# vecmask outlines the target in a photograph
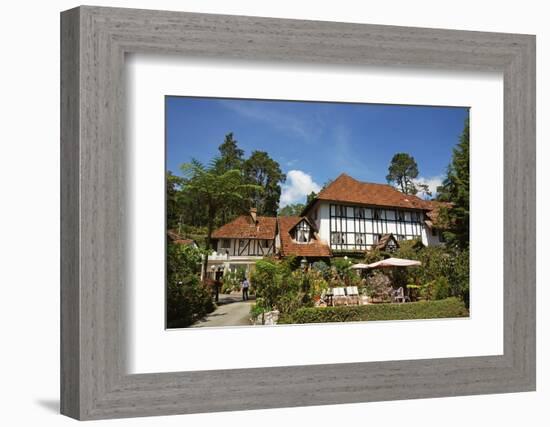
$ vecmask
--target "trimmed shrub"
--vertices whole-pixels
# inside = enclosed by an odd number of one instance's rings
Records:
[[[349,306],[327,307],[303,308],[299,309],[291,314],[284,314],[279,319],[279,324],[329,323],[334,322],[366,321],[385,320],[399,320],[422,319],[445,318],[468,317],[469,313],[464,304],[459,298],[448,298],[444,300],[434,301],[423,301],[411,303],[395,304],[372,304],[360,306]]]

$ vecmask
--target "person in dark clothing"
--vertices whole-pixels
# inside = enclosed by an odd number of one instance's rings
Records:
[[[242,293],[242,297],[243,301],[247,301],[249,299],[248,294],[249,287],[250,285],[246,277],[245,277],[243,281],[241,283]]]

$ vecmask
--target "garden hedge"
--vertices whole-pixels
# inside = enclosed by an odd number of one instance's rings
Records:
[[[455,297],[442,300],[432,301],[424,301],[409,303],[403,303],[399,304],[395,303],[373,304],[357,306],[320,307],[310,308],[301,308],[290,314],[283,315],[279,320],[278,324],[324,323],[333,322],[365,321],[382,320],[399,320],[445,318],[468,317],[470,312],[466,308],[463,301]]]

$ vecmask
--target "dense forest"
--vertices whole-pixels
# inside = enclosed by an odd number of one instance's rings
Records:
[[[273,160],[266,151],[253,151],[248,158],[244,158],[244,151],[240,148],[232,133],[228,133],[218,149],[219,154],[206,165],[196,160],[180,165],[181,176],[168,171],[167,176],[167,227],[195,240],[208,251],[211,249],[211,236],[215,228],[246,212],[252,207],[256,207],[258,215],[275,216],[278,210],[281,193],[281,184],[285,182],[286,176],[281,170],[279,163]]]

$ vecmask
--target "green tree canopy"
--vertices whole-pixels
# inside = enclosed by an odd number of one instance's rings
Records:
[[[215,169],[218,174],[222,174],[230,170],[235,169],[242,170],[244,159],[244,151],[238,145],[238,141],[234,139],[234,134],[231,132],[225,135],[224,141],[218,148],[219,156],[215,161]],[[228,200],[220,210],[219,215],[219,223],[224,224],[231,220],[248,209],[250,206],[243,206],[243,204],[237,200]]]
[[[182,182],[181,177],[175,175],[170,171],[168,171],[166,177],[166,192],[167,214],[167,229],[179,229],[182,222],[183,209],[182,202],[180,195],[180,190]]]
[[[262,188],[256,185],[247,183],[240,170],[232,169],[220,174],[216,169],[217,158],[215,159],[210,167],[206,167],[201,163],[195,160],[190,163],[182,164],[181,169],[184,176],[182,187],[183,194],[193,201],[192,205],[198,208],[204,209],[206,213],[207,234],[206,241],[206,250],[209,251],[211,247],[211,236],[214,228],[216,216],[226,203],[231,203],[235,201],[241,202],[246,201],[251,193],[262,193]],[[205,255],[204,269],[206,269],[208,255]]]
[[[233,133],[231,132],[225,135],[224,141],[218,148],[220,154],[216,162],[216,169],[221,173],[225,172],[232,169],[240,169],[244,160],[244,150],[238,147],[238,141],[234,139]]]
[[[406,194],[416,195],[421,187],[424,192],[428,189],[426,185],[415,183],[415,179],[417,178],[419,173],[417,164],[413,156],[407,153],[396,153],[391,160],[386,178],[389,183],[395,186],[402,192]]]
[[[307,196],[306,200],[306,204],[308,204],[317,197],[318,193],[311,191]]]
[[[303,210],[305,206],[306,205],[299,203],[295,203],[297,204],[291,204],[286,206],[279,210],[279,216],[299,216]]]
[[[438,189],[438,200],[452,203],[451,207],[441,209],[441,214],[451,228],[444,233],[444,238],[449,244],[462,248],[469,248],[469,183],[470,179],[469,174],[469,121],[467,118],[459,142],[453,150],[452,159],[447,171],[447,175],[441,186]]]
[[[306,204],[308,204],[317,197],[317,195],[332,183],[333,181],[332,179],[328,179],[323,185],[320,191],[319,192],[311,191],[312,192],[308,194],[306,200]]]
[[[286,175],[282,173],[279,163],[272,159],[267,152],[261,151],[253,151],[250,157],[244,162],[243,167],[244,172],[247,182],[261,188],[261,191],[253,191],[251,198],[251,205],[257,208],[259,215],[276,215],[278,208],[281,192],[281,183],[285,183]]]

